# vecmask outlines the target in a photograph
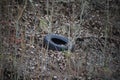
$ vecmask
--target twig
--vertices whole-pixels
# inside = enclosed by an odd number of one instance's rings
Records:
[[[75,35],[80,31],[81,27],[81,25],[83,21],[82,17],[85,9],[86,4],[86,0],[84,3],[82,1],[83,5],[82,6],[82,10],[80,16],[80,23],[79,27],[75,32],[73,36],[73,38],[72,42],[74,42],[74,41],[78,36]]]
[[[19,21],[22,16],[23,13],[27,5],[27,0],[25,2],[25,4],[22,10],[18,9],[21,11],[18,12],[18,16],[17,21]]]

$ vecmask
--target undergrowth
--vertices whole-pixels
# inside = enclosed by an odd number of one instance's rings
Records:
[[[100,3],[95,0],[90,1],[88,0],[75,0],[77,1],[69,0],[49,0],[45,1],[41,0],[11,0],[7,2],[8,0],[0,1],[1,6],[0,10],[3,11],[3,14],[0,14],[1,19],[0,20],[0,57],[0,80],[55,80],[59,79],[60,80],[84,80],[113,79],[119,79],[114,77],[113,72],[117,72],[118,68],[114,69],[112,68],[117,66],[118,60],[114,58],[112,54],[118,55],[120,47],[119,44],[119,39],[118,35],[120,30],[113,32],[112,28],[111,17],[110,1],[104,2],[104,9]],[[70,51],[71,47],[69,47],[68,51],[61,51],[61,52],[49,50],[43,47],[43,39],[45,35],[50,33],[61,34],[70,39],[69,45],[74,44],[74,51]],[[114,33],[116,34],[114,39],[110,37]],[[112,66],[115,62],[116,65]],[[118,49],[115,49],[117,45]]]

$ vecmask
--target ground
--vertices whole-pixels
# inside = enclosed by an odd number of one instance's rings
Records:
[[[120,47],[120,31],[119,24],[120,22],[118,14],[110,12],[111,8],[109,12],[103,8],[101,10],[101,5],[97,6],[93,6],[88,2],[73,1],[69,2],[60,1],[56,2],[52,1],[48,2],[38,1],[37,0],[33,2],[27,1],[29,2],[22,2],[25,4],[15,2],[8,6],[7,5],[8,9],[4,15],[4,20],[2,17],[0,21],[1,29],[1,44],[0,42],[1,53],[0,58],[1,62],[0,72],[1,80],[11,80],[15,79],[24,80],[77,80],[119,80],[120,70],[119,72],[120,65],[119,67]],[[74,45],[74,51],[56,51],[48,50],[43,47],[43,40],[44,36],[49,33],[54,33],[63,35],[69,38]]]

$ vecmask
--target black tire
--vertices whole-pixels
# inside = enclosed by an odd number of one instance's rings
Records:
[[[54,34],[49,34],[45,36],[44,39],[44,45],[48,47],[48,49],[59,51],[69,50],[68,49],[68,42],[69,42],[68,38],[65,37],[60,35]]]

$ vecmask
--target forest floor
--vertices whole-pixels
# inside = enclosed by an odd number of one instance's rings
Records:
[[[111,14],[108,20],[106,14],[105,10],[96,10],[92,7],[88,8],[90,6],[86,3],[86,7],[82,8],[81,3],[75,2],[76,3],[70,2],[71,3],[61,2],[50,2],[48,6],[46,2],[34,2],[32,3],[28,2],[27,5],[19,5],[19,6],[14,3],[13,4],[9,6],[9,8],[7,12],[4,16],[6,19],[0,21],[2,27],[1,30],[1,52],[2,53],[0,56],[2,68],[1,66],[0,70],[1,74],[3,66],[5,68],[3,72],[5,72],[4,75],[3,79],[6,80],[10,79],[11,80],[12,73],[7,73],[14,69],[16,69],[18,74],[17,73],[17,77],[22,79],[35,80],[119,80],[120,74],[120,61],[119,63],[120,55],[120,28],[116,28],[117,26],[118,25],[114,25],[116,20],[119,22],[117,16],[111,16]],[[63,35],[70,38],[71,40],[75,40],[74,42],[75,48],[74,46],[74,51],[57,51],[47,50],[47,49],[43,47],[43,40],[44,36],[49,33],[54,33]],[[83,10],[83,13],[82,17],[80,17],[80,16]],[[24,78],[25,79],[21,78],[24,74]],[[7,76],[10,74],[11,76]],[[12,66],[10,65],[13,64]]]

